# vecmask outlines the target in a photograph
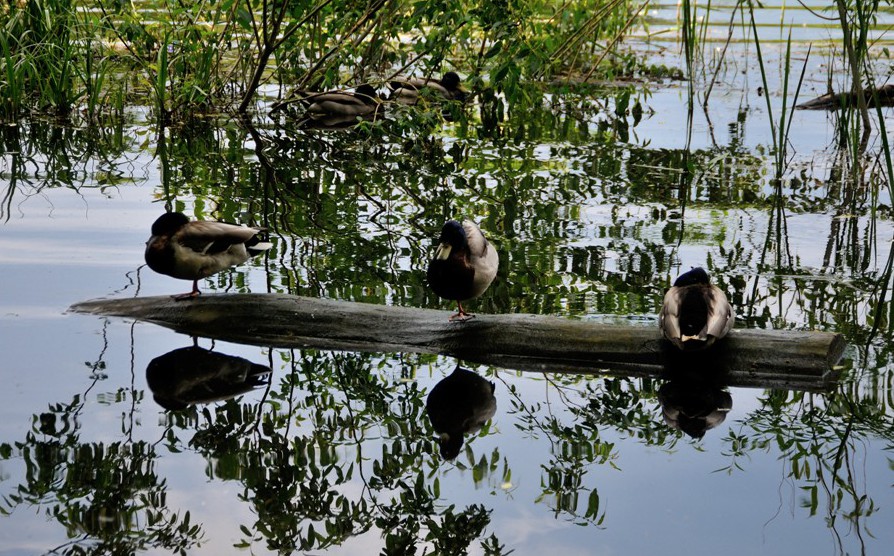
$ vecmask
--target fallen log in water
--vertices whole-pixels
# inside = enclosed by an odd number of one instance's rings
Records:
[[[631,376],[662,376],[668,365],[709,367],[727,375],[729,385],[814,390],[826,388],[836,377],[833,368],[843,353],[844,339],[838,334],[819,332],[737,329],[708,352],[685,358],[661,338],[656,326],[621,326],[532,314],[482,314],[465,322],[450,322],[446,311],[369,304],[275,294],[211,294],[185,301],[175,301],[168,297],[153,297],[93,300],[72,305],[71,312],[130,318],[155,323],[185,334],[239,343],[282,348],[310,348],[384,353],[402,352],[452,355],[463,360],[525,371],[591,373]]]
[[[805,110],[835,110],[857,106],[857,96],[852,92],[835,93],[831,92],[805,102],[795,106],[796,109]],[[876,89],[867,89],[863,91],[865,101],[868,108],[875,108],[876,105],[884,107],[894,105],[894,84],[887,84]]]

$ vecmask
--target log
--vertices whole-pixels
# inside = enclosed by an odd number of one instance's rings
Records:
[[[216,294],[178,302],[168,297],[101,299],[78,303],[69,308],[72,312],[134,319],[154,323],[185,334],[238,343],[279,348],[303,348],[388,353],[396,352],[450,355],[466,361],[525,371],[577,373],[660,377],[683,370],[724,375],[728,385],[806,390],[826,390],[837,378],[835,367],[846,345],[841,335],[824,332],[736,329],[712,348],[699,354],[682,354],[661,338],[656,326],[618,326],[544,315],[522,314],[481,314],[464,322],[450,322],[446,311],[371,304],[277,294]]]
[[[823,110],[832,111],[849,107],[857,107],[857,96],[852,92],[847,92],[837,93],[831,92],[802,103],[795,106],[796,109],[805,110]],[[875,89],[871,88],[863,91],[865,101],[868,108],[875,108],[877,105],[883,107],[894,106],[894,84],[887,84]]]

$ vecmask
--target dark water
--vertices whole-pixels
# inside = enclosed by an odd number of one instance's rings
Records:
[[[552,96],[491,126],[476,107],[468,119],[415,135],[390,124],[377,131],[302,132],[286,121],[264,122],[254,130],[225,122],[163,134],[138,122],[96,131],[24,123],[3,129],[0,217],[0,341],[3,348],[0,436],[0,539],[1,554],[168,552],[354,554],[539,554],[546,550],[575,554],[700,554],[883,553],[891,543],[892,463],[891,198],[870,164],[856,183],[836,149],[835,119],[821,113],[796,113],[790,162],[778,181],[764,102],[751,83],[720,87],[711,101],[710,121],[696,111],[687,150],[686,84],[668,82],[631,96],[646,108],[643,120],[613,115],[618,93]],[[694,265],[706,266],[737,308],[740,328],[840,331],[849,341],[842,380],[825,392],[708,387],[698,399],[718,405],[703,439],[695,439],[667,425],[660,406],[682,391],[658,380],[534,374],[463,364],[494,384],[495,411],[452,461],[442,460],[425,408],[426,396],[458,363],[446,357],[266,349],[200,339],[196,350],[191,339],[151,324],[67,314],[69,305],[89,298],[180,294],[189,283],[154,274],[142,265],[143,242],[167,202],[193,216],[267,226],[274,246],[267,256],[201,282],[204,292],[276,292],[389,305],[448,309],[425,285],[425,270],[441,223],[462,214],[478,220],[501,254],[498,279],[469,309],[483,313],[525,312],[656,327],[663,292],[676,275]],[[194,384],[170,384],[180,368],[198,369]]]

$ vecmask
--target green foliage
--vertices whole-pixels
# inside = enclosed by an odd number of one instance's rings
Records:
[[[70,117],[76,108],[85,107],[90,122],[106,111],[120,117],[122,99],[151,106],[159,122],[190,122],[198,115],[233,108],[244,114],[268,97],[266,86],[322,89],[368,81],[380,86],[393,75],[405,71],[435,77],[452,68],[465,73],[472,89],[496,88],[512,103],[525,98],[524,80],[547,78],[557,72],[571,73],[605,58],[609,50],[601,51],[600,40],[612,36],[611,50],[631,23],[629,2],[622,0],[591,0],[559,6],[536,0],[446,0],[434,2],[326,0],[303,2],[244,0],[204,3],[151,0],[128,3],[100,0],[87,4],[99,10],[83,10],[73,0],[29,0],[21,9],[15,3],[0,18],[0,50],[4,52],[5,74],[0,86],[2,116],[11,120],[27,110]]]

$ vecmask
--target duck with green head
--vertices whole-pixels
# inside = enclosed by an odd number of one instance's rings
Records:
[[[678,277],[671,288],[667,291],[659,318],[659,326],[664,337],[679,349],[685,351],[698,351],[709,347],[717,340],[726,336],[731,329],[735,319],[735,312],[721,289],[711,284],[707,272],[701,268],[694,268]]]

